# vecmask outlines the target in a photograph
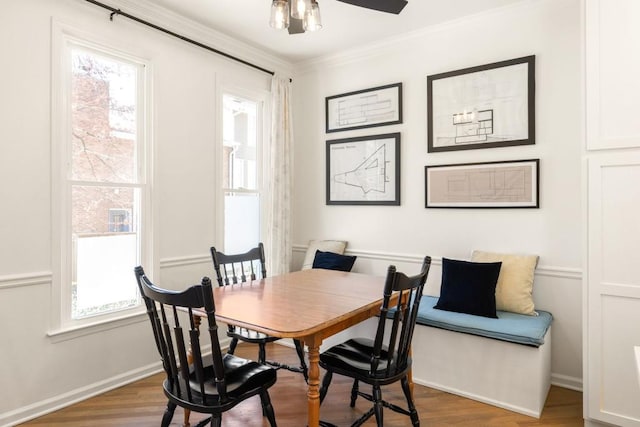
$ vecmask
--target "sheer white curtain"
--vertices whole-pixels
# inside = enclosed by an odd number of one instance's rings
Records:
[[[270,275],[289,272],[292,254],[291,219],[291,205],[293,154],[293,140],[291,90],[290,80],[273,75],[271,86],[271,132],[269,144],[269,165],[268,196],[269,202],[267,220],[266,256]]]

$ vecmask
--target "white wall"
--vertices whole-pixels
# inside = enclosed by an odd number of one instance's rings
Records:
[[[555,314],[552,370],[556,381],[580,387],[581,370],[580,283],[580,112],[579,13],[577,0],[533,0],[517,6],[444,25],[397,40],[299,66],[294,81],[296,105],[294,116],[296,144],[295,215],[294,233],[297,259],[309,239],[333,237],[349,240],[349,249],[359,256],[355,269],[382,274],[391,261],[404,269],[416,268],[420,254],[465,258],[473,248],[538,254],[542,257],[534,291],[537,305]],[[172,287],[195,282],[204,274],[212,274],[207,249],[215,241],[214,152],[217,85],[231,85],[258,91],[268,90],[269,76],[228,61],[119,17],[109,22],[107,12],[80,0],[4,0],[0,17],[0,131],[0,201],[0,383],[12,386],[12,392],[0,399],[0,425],[7,425],[130,380],[159,368],[145,317],[136,318],[116,328],[63,340],[49,338],[51,312],[58,308],[51,300],[53,250],[51,216],[51,64],[51,20],[76,28],[149,60],[153,66],[154,150],[155,269],[162,283]],[[537,55],[537,145],[433,154],[426,153],[426,75],[533,54]],[[541,158],[541,209],[535,210],[425,210],[423,165],[528,158]],[[392,131],[402,132],[402,205],[398,207],[324,206],[324,140]],[[400,126],[324,135],[324,96],[400,81],[404,84],[404,123]],[[147,11],[155,22],[170,21],[174,28],[272,69],[290,72],[290,65],[228,39],[212,35],[195,24],[155,11]],[[436,261],[429,290],[437,290],[439,270]],[[139,2],[118,0],[125,10],[137,10]]]
[[[534,289],[534,298],[538,308],[552,312],[555,318],[552,351],[552,382],[575,388],[581,388],[581,199],[580,120],[581,108],[580,17],[578,0],[536,0],[523,3],[418,32],[351,52],[298,65],[295,80],[295,147],[294,240],[297,245],[296,258],[298,262],[309,239],[333,238],[349,240],[348,251],[360,256],[354,270],[383,274],[388,263],[417,270],[420,257],[428,254],[436,259],[428,291],[437,294],[439,282],[439,261],[441,257],[468,258],[473,248],[502,252],[539,254],[540,261]],[[474,150],[444,153],[427,153],[426,102],[426,79],[428,75],[536,54],[536,145]],[[424,165],[522,159],[541,158],[540,209],[424,209]],[[325,206],[325,140],[401,131],[401,206]],[[328,134],[324,132],[324,98],[328,96],[396,82],[403,82],[404,124]]]
[[[0,383],[6,388],[0,400],[0,426],[8,425],[147,374],[161,368],[146,316],[138,316],[117,327],[107,326],[101,332],[50,338],[52,311],[59,309],[52,299],[52,258],[58,242],[52,242],[51,187],[52,120],[57,116],[51,108],[51,92],[52,26],[60,26],[87,33],[93,40],[146,59],[151,63],[153,83],[153,140],[155,180],[153,190],[155,264],[152,268],[161,284],[170,287],[197,283],[204,274],[213,275],[207,250],[215,242],[215,188],[216,98],[219,85],[239,87],[254,91],[269,91],[270,75],[223,58],[120,17],[111,22],[107,11],[80,0],[3,0],[0,16],[0,130],[0,202]],[[264,67],[291,74],[288,64],[168,14],[143,7],[140,2],[115,1],[127,12],[148,13],[147,20],[169,25],[194,38],[255,62]]]

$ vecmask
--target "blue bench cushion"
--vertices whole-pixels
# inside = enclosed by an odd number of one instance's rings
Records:
[[[525,315],[502,311],[497,311],[497,319],[436,309],[434,307],[438,301],[438,297],[423,295],[419,309],[417,323],[420,324],[449,330],[477,335],[526,345],[538,347],[544,343],[544,337],[553,319],[551,313],[545,311],[537,310],[538,316]]]

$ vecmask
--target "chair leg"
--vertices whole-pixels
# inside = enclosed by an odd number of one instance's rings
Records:
[[[332,375],[333,375],[331,371],[326,371],[322,381],[322,384],[319,391],[320,405],[323,401],[326,396],[328,389],[332,379]]]
[[[300,360],[300,367],[306,383],[307,381],[308,383],[308,368],[305,361],[304,350],[303,343],[299,340],[293,339],[295,345],[296,351]]]
[[[266,354],[265,343],[261,342],[259,344],[259,349],[258,362],[261,364],[265,364],[266,362]]]
[[[228,354],[234,354],[236,348],[238,343],[238,339],[233,337],[229,346]]]
[[[273,407],[271,403],[269,394],[267,390],[263,390],[260,394],[263,412],[263,416],[266,416],[268,420],[271,427],[277,427],[276,424],[274,411]]]
[[[406,398],[412,424],[412,426],[417,427],[420,425],[418,413],[415,407],[408,379],[408,377],[402,377],[401,382],[402,388]]]
[[[222,417],[221,415],[213,415],[211,418],[211,427],[221,427],[222,423],[221,421]]]
[[[374,413],[374,407],[372,407],[364,414],[357,420],[350,426],[352,427],[358,427],[363,425]]]
[[[202,420],[197,423],[194,427],[204,427],[210,425],[212,425],[213,419],[214,421],[214,417],[212,414],[212,416]],[[218,416],[221,417],[221,415]]]
[[[374,410],[376,421],[378,427],[384,427],[383,416],[383,411],[382,394],[380,386],[374,385],[372,394],[374,402]]]
[[[359,386],[359,381],[356,379],[354,379],[354,382],[352,387],[351,394],[350,407],[355,407],[355,403],[358,396]]]
[[[177,405],[175,403],[169,402],[168,401],[161,423],[161,427],[167,427],[169,426],[171,422]]]

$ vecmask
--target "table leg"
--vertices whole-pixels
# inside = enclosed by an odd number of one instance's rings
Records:
[[[320,408],[319,389],[320,379],[319,356],[319,343],[311,342],[313,343],[306,342],[308,348],[309,368],[308,391],[308,427],[318,427],[320,424],[319,418]]]

